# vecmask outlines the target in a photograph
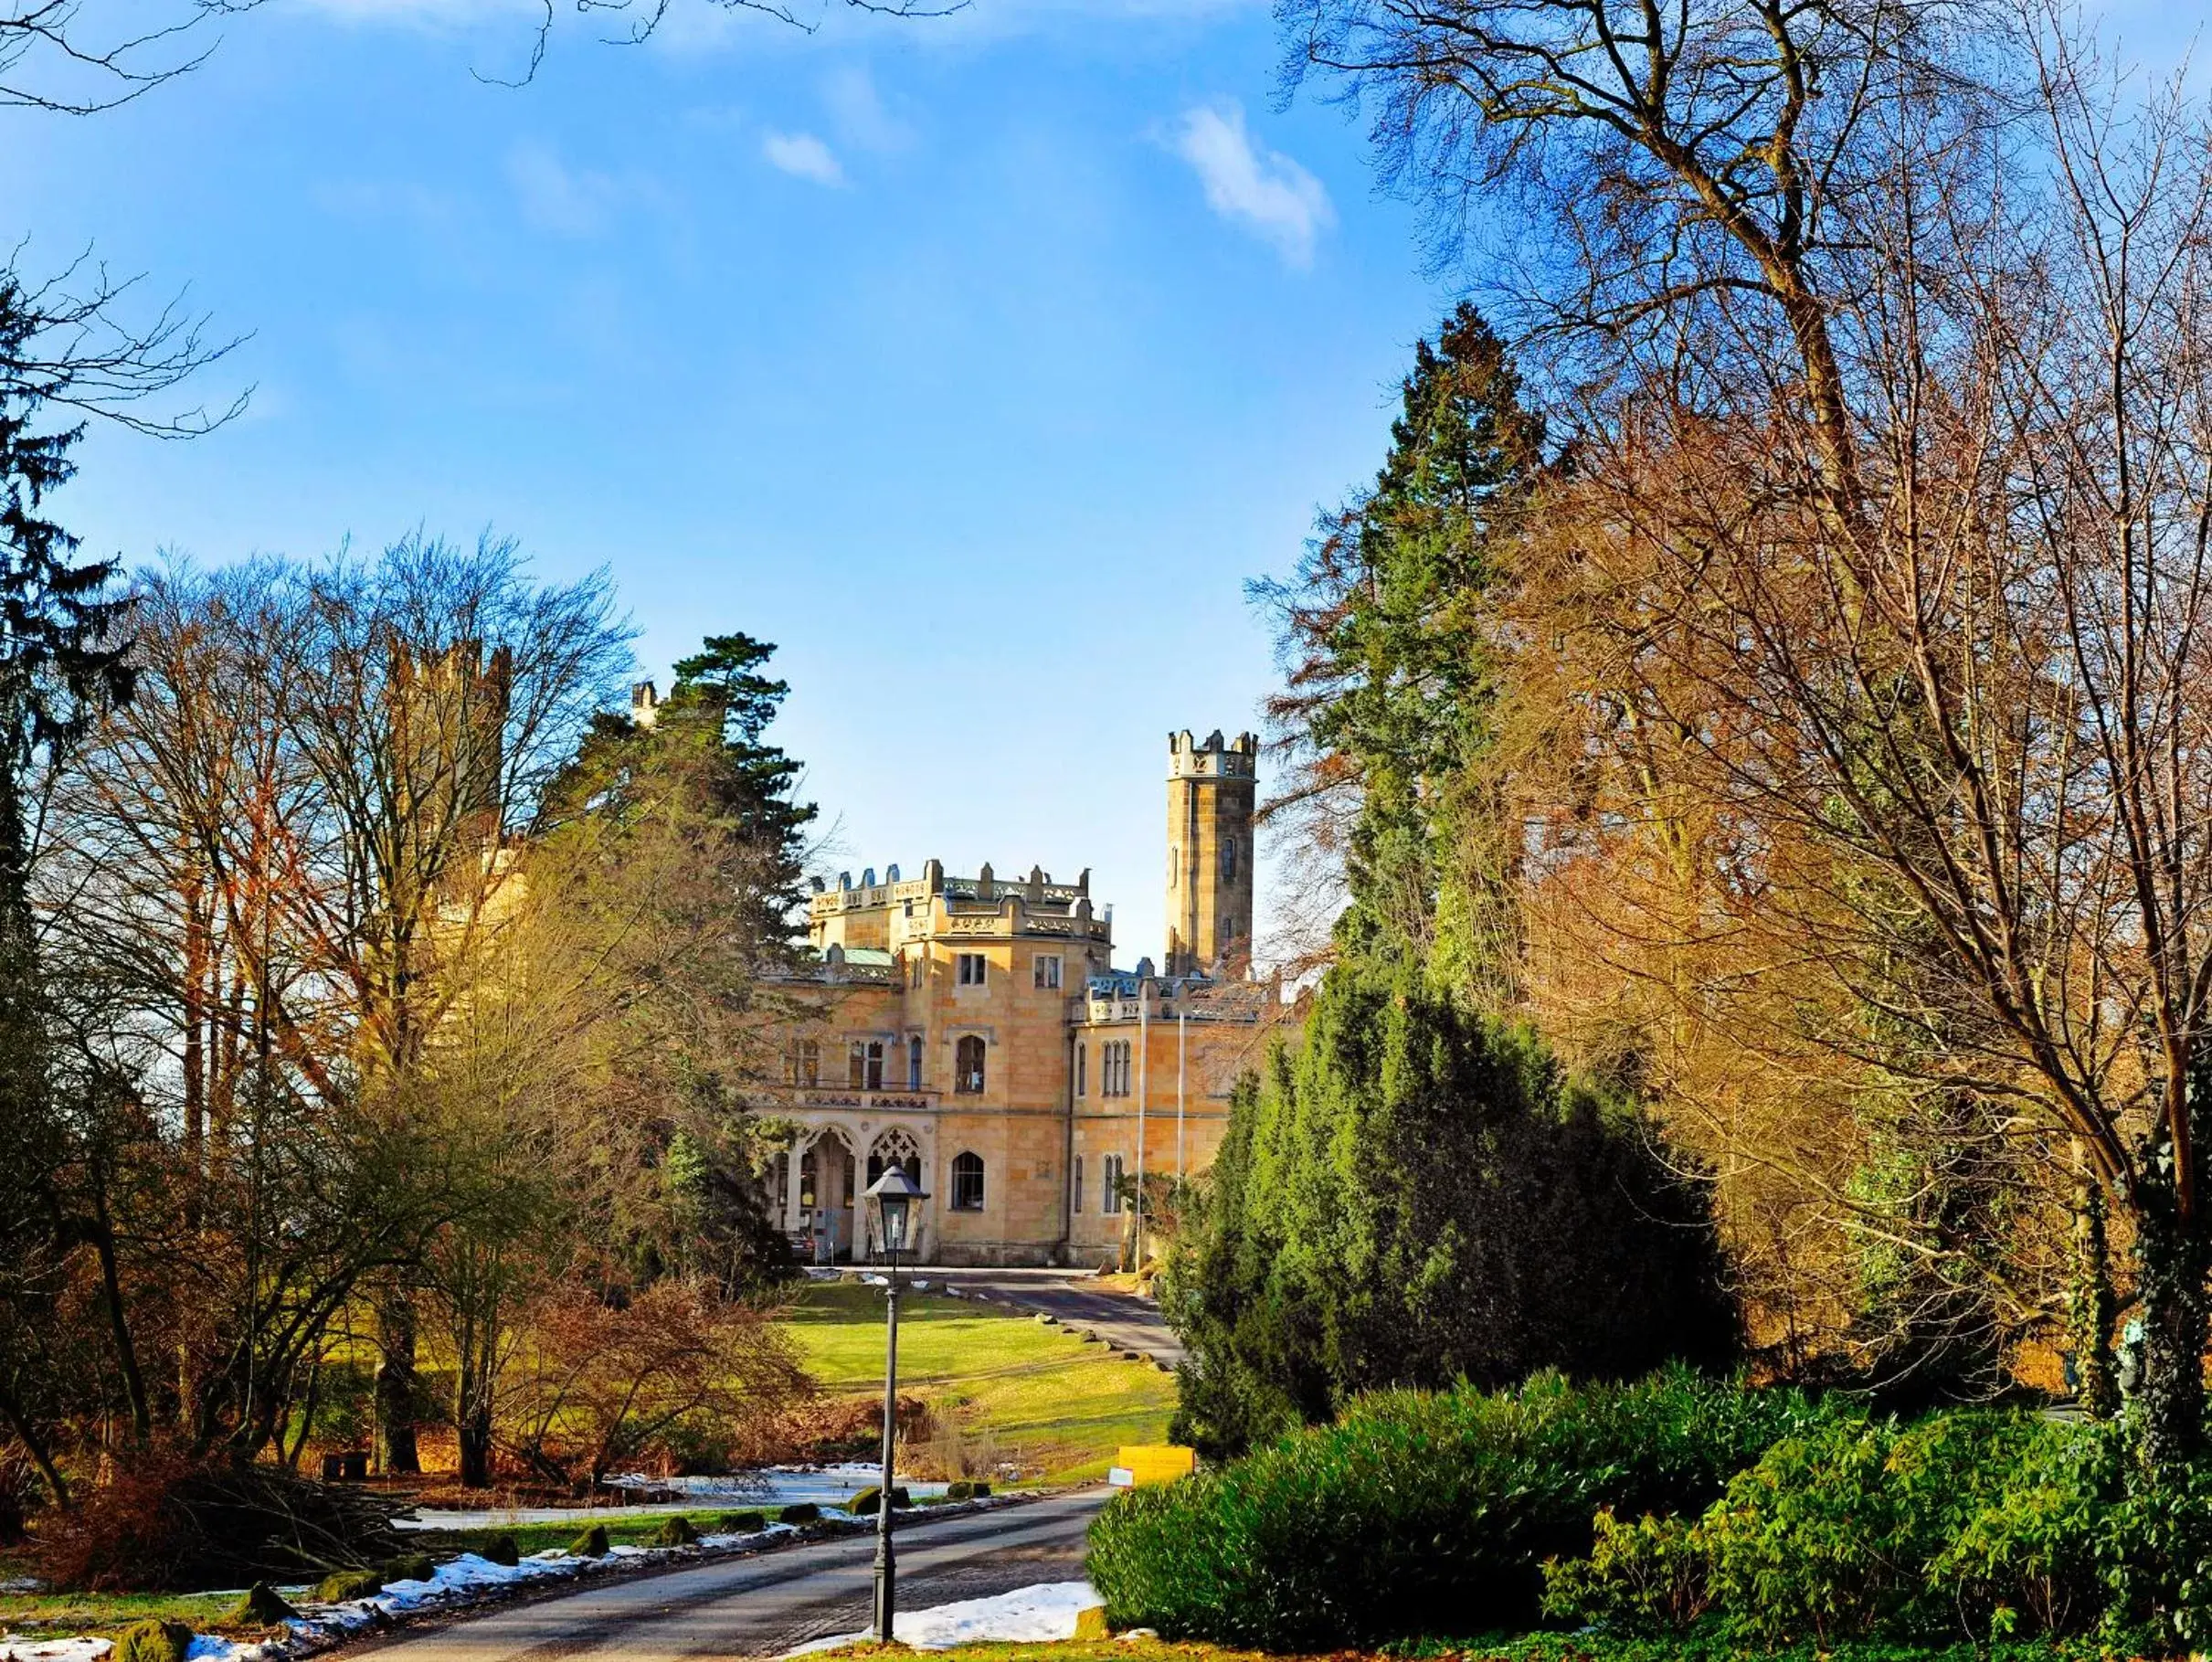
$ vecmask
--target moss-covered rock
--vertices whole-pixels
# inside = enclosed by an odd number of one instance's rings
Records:
[[[299,1613],[266,1582],[256,1582],[228,1614],[226,1621],[232,1625],[273,1626],[291,1619]]]
[[[717,1522],[718,1532],[729,1534],[746,1534],[758,1532],[767,1528],[767,1518],[763,1510],[743,1510],[722,1513]]]
[[[362,1568],[336,1571],[324,1577],[316,1588],[314,1595],[317,1601],[331,1604],[346,1603],[373,1597],[382,1590],[385,1579],[382,1571]]]
[[[402,1554],[386,1561],[381,1568],[386,1584],[403,1581],[428,1582],[435,1575],[435,1563],[428,1554]]]
[[[518,1543],[513,1535],[502,1533],[493,1537],[484,1546],[479,1555],[490,1562],[505,1567],[514,1567],[519,1564],[521,1556]]]
[[[1077,1613],[1074,1639],[1078,1642],[1105,1640],[1112,1637],[1104,1605],[1085,1607]]]
[[[606,1528],[602,1525],[594,1525],[578,1535],[569,1545],[567,1551],[570,1556],[594,1559],[606,1557],[611,1550]]]
[[[117,1636],[111,1662],[185,1662],[194,1636],[190,1627],[183,1623],[148,1619],[131,1624]]]
[[[873,1487],[857,1493],[847,1504],[845,1509],[855,1516],[874,1516],[881,1500],[881,1487]],[[909,1509],[913,1505],[907,1487],[898,1485],[892,1489],[892,1505],[894,1510]]]
[[[784,1506],[778,1513],[778,1520],[788,1525],[805,1525],[819,1521],[821,1516],[820,1507],[814,1503],[800,1502]]]
[[[652,1544],[662,1547],[678,1547],[696,1544],[700,1538],[699,1532],[687,1517],[677,1515],[664,1519],[652,1537]]]

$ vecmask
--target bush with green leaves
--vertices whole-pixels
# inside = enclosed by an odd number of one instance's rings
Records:
[[[492,1537],[482,1549],[481,1556],[488,1561],[496,1565],[512,1568],[519,1565],[521,1558],[519,1544],[513,1534],[502,1533]]]
[[[760,1532],[768,1527],[765,1511],[756,1509],[723,1512],[717,1521],[717,1531],[725,1534],[747,1534]]]
[[[1622,1514],[1700,1512],[1736,1474],[1783,1437],[1819,1423],[1823,1413],[1793,1392],[1752,1392],[1676,1367],[1633,1384],[1575,1387],[1551,1374],[1508,1392],[1387,1392],[1356,1401],[1335,1424],[1298,1431],[1241,1461],[1117,1498],[1092,1526],[1088,1571],[1116,1629],[1150,1625],[1166,1636],[1291,1650],[1367,1644],[1424,1633],[1467,1634],[1528,1625],[1539,1616],[1544,1560],[1586,1557],[1600,1508]]]
[[[1904,1424],[1887,1419],[1832,1418],[1777,1442],[1698,1518],[1600,1516],[1589,1554],[1547,1564],[1547,1612],[1557,1620],[1599,1622],[1616,1633],[1661,1635],[1700,1623],[1734,1643],[1769,1647],[1866,1642],[1925,1645],[2099,1633],[2115,1649],[2143,1652],[2201,1643],[2212,1577],[2212,1479],[2194,1479],[2181,1491],[2154,1486],[2129,1456],[2124,1430],[2111,1425],[2062,1424],[2028,1412],[1955,1411]]]
[[[778,1521],[788,1525],[801,1526],[818,1522],[821,1517],[821,1510],[819,1505],[810,1502],[799,1502],[784,1506],[778,1513]]]

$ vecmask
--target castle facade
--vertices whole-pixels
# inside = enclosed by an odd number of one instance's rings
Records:
[[[1114,968],[1110,910],[1095,905],[1086,871],[1069,884],[1034,868],[1024,875],[949,875],[935,859],[906,878],[896,866],[819,886],[808,907],[809,956],[789,990],[800,1012],[786,1036],[782,1080],[757,1106],[799,1127],[767,1181],[784,1225],[818,1257],[866,1260],[874,1251],[863,1193],[889,1162],[899,1162],[931,1195],[918,1221],[919,1261],[958,1265],[1095,1265],[1120,1254],[1138,1180],[1203,1171],[1226,1129],[1228,1093],[1253,1054],[1273,990],[1250,979],[1257,742],[1253,735],[1195,741],[1187,730],[1170,736],[1167,785],[1167,938],[1163,963]]]

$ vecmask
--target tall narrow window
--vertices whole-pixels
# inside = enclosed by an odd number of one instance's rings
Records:
[[[1102,1095],[1110,1097],[1127,1096],[1130,1094],[1131,1074],[1131,1045],[1129,1041],[1112,1041],[1104,1045],[1102,1052]]]
[[[962,1094],[980,1094],[984,1089],[986,1053],[986,1041],[979,1035],[966,1035],[958,1040],[956,1048],[956,1092]]]
[[[1123,1166],[1122,1156],[1106,1156],[1102,1163],[1102,1210],[1108,1214],[1119,1214],[1124,1209],[1121,1188]]]
[[[1076,1053],[1074,1094],[1079,1099],[1086,1095],[1087,1047],[1079,1042]]]
[[[1083,1177],[1084,1162],[1082,1155],[1076,1155],[1074,1159],[1072,1168],[1071,1214],[1080,1214],[1083,1210]]]
[[[1063,960],[1059,955],[1039,955],[1033,960],[1033,986],[1035,990],[1057,990],[1061,987]]]
[[[798,1083],[806,1085],[818,1085],[820,1082],[820,1045],[819,1041],[809,1039],[801,1042],[799,1046]]]
[[[884,1046],[881,1041],[856,1041],[852,1042],[849,1055],[849,1088],[874,1091],[884,1089]]]
[[[981,1212],[985,1203],[985,1168],[980,1157],[971,1152],[961,1152],[951,1163],[951,1209],[957,1211]]]
[[[1222,842],[1221,858],[1222,874],[1224,879],[1233,879],[1236,873],[1237,859],[1237,842],[1233,837]]]
[[[962,953],[958,956],[958,984],[961,986],[980,986],[985,984],[988,960],[982,953]]]
[[[910,1038],[908,1044],[908,1074],[907,1089],[918,1092],[922,1087],[924,1048],[924,1041],[918,1034]]]

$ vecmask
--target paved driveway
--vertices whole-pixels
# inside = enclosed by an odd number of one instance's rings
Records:
[[[1105,1289],[1087,1273],[1048,1270],[929,1269],[914,1272],[919,1277],[952,1285],[966,1292],[1024,1309],[1050,1313],[1074,1329],[1094,1331],[1117,1349],[1138,1350],[1171,1366],[1182,1360],[1183,1349],[1152,1301],[1129,1294]]]
[[[576,1657],[600,1662],[693,1662],[696,1659],[776,1654],[812,1638],[861,1630],[872,1623],[873,1540],[873,1536],[829,1541],[606,1583],[366,1642],[355,1649],[383,1652],[386,1662],[558,1662]],[[899,1531],[899,1588],[901,1607],[915,1609],[1010,1592],[1023,1586],[1082,1579],[1085,1532],[1108,1491],[1090,1490],[937,1522],[908,1524]]]

